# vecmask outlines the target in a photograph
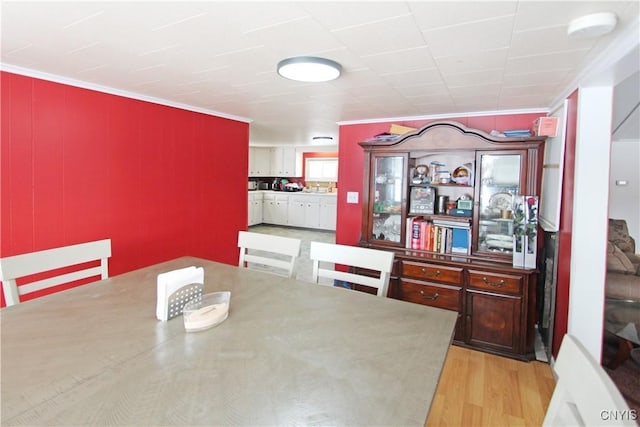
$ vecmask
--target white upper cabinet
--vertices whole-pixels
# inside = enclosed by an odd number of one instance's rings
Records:
[[[249,177],[256,177],[271,176],[271,152],[269,147],[249,147],[249,159],[248,163],[249,167]]]
[[[293,177],[300,176],[297,159],[297,155],[295,147],[272,147],[270,150],[271,175],[283,177]]]
[[[302,154],[297,151],[295,147],[257,147],[249,147],[248,172],[249,177],[302,177]]]

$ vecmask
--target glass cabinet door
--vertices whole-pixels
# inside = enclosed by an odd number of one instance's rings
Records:
[[[406,174],[407,156],[401,155],[390,155],[386,156],[373,156],[372,161],[372,172],[371,177],[373,181],[371,186],[373,190],[371,196],[373,200],[373,209],[371,221],[371,239],[397,244],[401,243],[402,233],[402,218],[406,187],[405,179]]]
[[[513,208],[514,196],[522,194],[523,155],[518,153],[499,154],[479,153],[478,158],[480,176],[478,181],[478,231],[477,250],[482,252],[503,253],[512,253],[513,243]]]

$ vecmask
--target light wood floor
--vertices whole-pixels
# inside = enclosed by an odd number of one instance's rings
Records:
[[[555,381],[549,364],[536,361],[527,363],[451,345],[439,385],[425,426],[540,426],[555,386]]]

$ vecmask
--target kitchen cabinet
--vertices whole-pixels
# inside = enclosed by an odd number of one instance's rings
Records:
[[[288,225],[293,226],[309,228],[319,228],[319,199],[320,198],[306,195],[294,195],[289,196],[288,215]]]
[[[305,216],[304,227],[311,228],[319,228],[320,224],[320,202],[318,198],[308,198],[305,204]]]
[[[298,197],[291,197],[288,203],[288,225],[293,226],[303,227],[305,223],[305,201]]]
[[[331,230],[335,231],[337,222],[337,196],[325,196],[320,198],[319,211],[319,228],[326,230]]]
[[[288,195],[283,193],[264,193],[263,212],[263,222],[266,223],[280,225],[288,225]]]
[[[249,177],[262,177],[271,176],[271,152],[269,147],[249,147],[249,157],[248,161],[249,173]]]
[[[248,225],[250,226],[260,224],[263,222],[263,193],[255,191],[253,192],[249,192],[248,197]]]
[[[537,270],[512,267],[512,206],[515,195],[539,195],[544,137],[514,138],[496,137],[479,130],[468,128],[456,122],[433,122],[420,129],[394,139],[374,139],[361,142],[365,157],[365,182],[362,205],[362,224],[360,246],[395,251],[397,266],[391,279],[388,296],[406,301],[457,311],[459,316],[454,339],[455,344],[522,360],[534,359],[534,344]],[[454,252],[453,236],[462,236],[463,246]]]
[[[301,175],[301,171],[297,166],[297,153],[295,147],[271,147],[269,153],[271,175],[281,177],[295,177]]]
[[[263,212],[262,222],[265,223],[317,229],[336,230],[337,194],[303,193],[302,192],[292,193],[266,191],[259,193],[264,193]]]

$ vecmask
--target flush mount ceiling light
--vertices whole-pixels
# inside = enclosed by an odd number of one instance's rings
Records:
[[[568,36],[575,39],[584,39],[597,37],[609,33],[615,29],[617,22],[617,18],[614,13],[606,12],[604,13],[598,13],[582,16],[571,21],[568,27],[567,32]]]
[[[313,136],[312,139],[312,145],[331,144],[333,143],[333,137],[331,136]]]
[[[288,79],[305,82],[323,82],[333,80],[339,77],[342,69],[341,65],[334,61],[328,59],[316,57],[305,57],[294,57],[282,60],[278,63],[277,70],[280,75]]]

